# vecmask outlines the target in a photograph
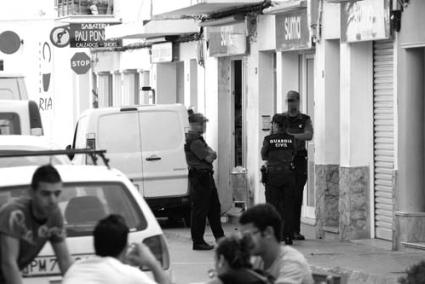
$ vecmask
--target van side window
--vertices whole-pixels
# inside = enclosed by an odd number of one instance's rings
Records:
[[[20,119],[18,114],[16,113],[0,113],[0,135],[20,135],[21,133]]]
[[[109,153],[119,153],[140,152],[140,144],[137,142],[140,140],[137,116],[137,112],[125,112],[123,113],[119,113],[104,115],[99,118],[98,133],[97,141],[98,140],[99,149],[107,149]]]
[[[181,121],[177,112],[169,111],[147,111],[141,113],[140,120],[142,140],[142,151],[156,151],[177,149],[183,142],[183,133]]]

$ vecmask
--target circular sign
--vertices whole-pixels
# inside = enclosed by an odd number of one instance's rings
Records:
[[[1,51],[6,54],[12,54],[16,52],[19,48],[21,44],[21,41],[19,37],[15,32],[11,31],[6,31],[0,34],[0,51]]]
[[[91,66],[91,62],[90,58],[86,53],[82,52],[78,52],[74,54],[71,59],[71,67],[73,71],[77,74],[85,74],[89,70]]]
[[[62,27],[57,27],[53,28],[50,34],[50,39],[53,45],[54,45],[61,48],[67,46],[70,42],[70,33],[69,28],[65,26],[60,26]]]

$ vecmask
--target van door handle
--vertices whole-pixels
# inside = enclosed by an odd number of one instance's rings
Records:
[[[154,155],[151,156],[146,158],[147,161],[155,161],[163,159],[162,158],[158,156]]]

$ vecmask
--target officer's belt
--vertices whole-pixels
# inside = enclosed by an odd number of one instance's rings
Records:
[[[289,170],[291,169],[291,165],[287,164],[289,165],[269,166],[267,166],[267,170],[270,171],[284,171]]]
[[[203,173],[213,173],[213,170],[209,169],[202,169],[190,168],[189,171]]]

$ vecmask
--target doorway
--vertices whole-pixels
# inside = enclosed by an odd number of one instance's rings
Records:
[[[233,166],[244,166],[243,141],[243,112],[242,79],[242,60],[233,60],[232,63],[232,84],[233,106],[232,110],[233,114],[233,135],[234,139],[233,143],[234,161]]]
[[[314,54],[302,54],[300,57],[300,88],[302,96],[302,111],[310,116],[314,128]],[[306,146],[308,155],[307,174],[307,180],[306,187],[304,191],[303,202],[302,216],[311,219],[315,219],[315,206],[316,202],[315,193],[315,181],[314,170],[315,166],[314,161],[314,154],[315,150],[314,145],[314,139],[310,141],[306,141]]]

